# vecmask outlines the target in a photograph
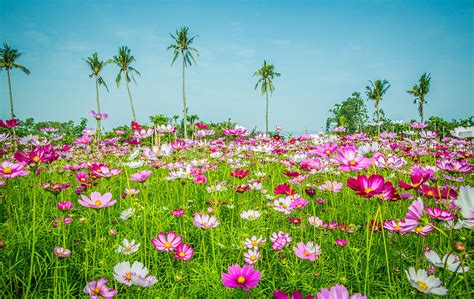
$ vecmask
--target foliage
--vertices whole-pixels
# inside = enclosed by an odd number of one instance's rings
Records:
[[[326,130],[329,130],[333,125],[340,126],[344,126],[347,132],[352,132],[361,131],[364,127],[368,119],[367,108],[365,102],[361,97],[361,94],[358,92],[354,92],[351,97],[348,98],[340,103],[335,104],[333,108],[329,111],[332,115],[327,119],[326,126]]]

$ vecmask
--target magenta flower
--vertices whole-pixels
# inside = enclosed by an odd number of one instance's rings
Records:
[[[305,199],[301,198],[295,198],[291,203],[291,207],[294,209],[300,209],[304,208],[307,204],[307,201]]]
[[[92,110],[89,113],[89,115],[93,117],[97,120],[101,120],[102,119],[104,120],[108,118],[108,114],[106,113],[99,113]]]
[[[85,207],[95,208],[96,209],[108,207],[114,205],[116,202],[116,200],[111,200],[112,198],[112,193],[108,192],[102,195],[98,192],[93,192],[89,199],[86,195],[81,195],[82,200],[78,200],[79,204]]]
[[[7,178],[14,178],[20,176],[25,176],[29,174],[29,171],[24,169],[26,167],[26,163],[22,162],[17,163],[13,163],[7,160],[3,161],[0,165],[0,177]]]
[[[177,236],[175,232],[168,232],[167,236],[162,232],[160,232],[157,237],[154,237],[151,242],[155,247],[157,250],[171,252],[181,244],[182,238],[179,234]]]
[[[357,179],[353,178],[349,178],[347,182],[347,186],[352,189],[355,190],[357,195],[362,196],[366,198],[370,198],[383,192],[384,184],[384,179],[381,175],[373,174],[368,178],[364,175],[357,175]]]
[[[343,247],[347,246],[348,240],[346,239],[336,239],[335,243],[338,245]]]
[[[316,294],[317,298],[318,299],[367,299],[367,297],[361,294],[357,293],[351,296],[350,296],[349,292],[345,286],[341,285],[335,285],[329,290],[325,288],[323,288]]]
[[[172,215],[175,217],[179,217],[183,216],[185,212],[184,209],[176,209],[172,211]]]
[[[143,170],[145,171],[142,171],[135,173],[131,176],[130,180],[140,182],[144,182],[147,178],[151,176],[152,172],[153,171],[149,171]]]
[[[202,175],[203,174],[198,174],[198,176],[197,174],[193,180],[194,183],[197,184],[206,184],[207,180],[206,176]]]
[[[105,298],[112,298],[119,292],[105,285],[109,281],[105,278],[101,278],[98,280],[89,282],[84,289],[84,293],[89,294],[91,299],[97,299],[101,296]]]
[[[194,250],[190,245],[181,243],[181,245],[180,243],[176,249],[175,255],[175,259],[176,258],[186,262],[187,261],[191,259],[194,253]]]
[[[257,286],[260,280],[261,276],[261,272],[257,270],[256,271],[252,265],[245,265],[241,267],[237,264],[228,267],[228,273],[222,273],[221,276],[222,281],[225,287],[230,288],[241,288],[245,290]]]
[[[73,203],[68,201],[62,201],[57,204],[57,208],[60,210],[66,211],[70,210],[73,206]]]
[[[447,210],[443,210],[437,207],[432,208],[428,206],[425,209],[429,217],[433,219],[447,221],[459,218],[457,216],[452,214],[453,213]]]
[[[350,146],[338,150],[338,155],[334,158],[340,165],[338,170],[345,171],[359,171],[362,169],[367,168],[371,166],[372,162],[371,160],[363,156],[357,154],[357,148]]]
[[[297,243],[297,246],[292,248],[298,258],[307,260],[314,261],[318,258],[321,252],[319,245],[314,245],[313,242],[309,242],[305,244],[304,242],[299,242],[301,243]]]

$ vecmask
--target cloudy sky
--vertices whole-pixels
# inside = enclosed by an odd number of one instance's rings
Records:
[[[78,120],[95,107],[95,82],[88,77],[89,71],[83,59],[97,51],[102,59],[107,59],[116,53],[119,46],[128,45],[136,59],[135,67],[142,74],[131,87],[139,120],[149,123],[149,116],[162,113],[168,115],[181,114],[182,109],[180,64],[171,66],[172,52],[165,49],[172,41],[168,34],[183,26],[189,26],[191,35],[198,35],[194,44],[200,53],[198,64],[187,69],[187,94],[190,113],[199,115],[203,121],[232,120],[248,127],[264,129],[265,99],[253,89],[256,79],[251,76],[266,59],[283,75],[274,81],[276,89],[270,100],[270,126],[283,125],[286,130],[321,130],[331,107],[349,96],[355,91],[364,92],[368,80],[386,79],[392,84],[383,101],[382,107],[389,118],[408,120],[418,117],[411,95],[406,93],[424,72],[431,72],[432,80],[425,110],[428,117],[434,115],[450,119],[474,116],[473,75],[473,1],[328,1],[258,1],[120,1],[51,1],[0,0],[0,39],[24,53],[19,62],[31,70],[30,78],[19,72],[12,73],[12,81],[16,113],[19,118],[33,117],[38,120]],[[102,110],[112,116],[105,122],[107,128],[131,122],[131,112],[125,88],[115,86],[116,67],[109,64],[102,73],[111,91],[101,90]],[[3,71],[0,75],[0,119],[9,117],[8,94],[6,77]]]

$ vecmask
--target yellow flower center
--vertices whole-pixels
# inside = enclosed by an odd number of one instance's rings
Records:
[[[429,196],[433,196],[434,192],[433,194],[433,190],[432,192],[431,190],[427,192],[428,197]]]
[[[246,280],[243,276],[239,276],[237,280],[238,283],[240,284],[244,284]]]
[[[354,160],[352,160],[348,163],[352,166],[354,166],[356,163],[356,161]]]
[[[37,156],[35,156],[35,158],[34,156],[32,160],[37,163],[38,161],[39,163],[40,158]]]
[[[97,287],[93,289],[92,293],[95,295],[99,295],[101,291],[99,287]]]
[[[286,204],[283,204],[282,207],[284,209],[288,208],[287,207]]]
[[[304,252],[305,255],[310,255],[310,252],[307,248]]]
[[[170,248],[171,247],[171,243],[167,242],[166,242],[164,246],[166,247],[164,248]]]
[[[302,204],[298,204],[297,206],[298,208],[302,208]]]
[[[125,246],[124,249],[124,251],[128,252],[132,250],[132,247],[130,246]]]
[[[99,200],[95,200],[94,205],[98,207],[102,206],[102,202]]]
[[[248,218],[249,219],[253,219],[255,217],[253,215],[249,215]]]
[[[256,246],[257,244],[257,242],[255,241],[253,241],[251,242],[252,246]]]
[[[373,191],[371,188],[366,188],[364,191],[364,193],[368,194],[369,193]]]
[[[185,255],[185,253],[184,252],[180,252],[179,255],[180,257],[184,257]]]
[[[255,261],[257,259],[255,255],[254,255],[250,257],[250,260]]]
[[[83,177],[81,178],[80,179],[81,182],[85,182],[87,180]]]
[[[423,232],[423,228],[421,227],[416,227],[415,230],[417,233],[422,233]]]
[[[205,222],[207,223],[203,223],[203,224],[205,227],[209,227],[210,226],[209,223]]]
[[[395,227],[395,230],[398,231],[402,229],[400,225],[398,223]]]
[[[330,154],[330,150],[326,150],[325,152],[326,154]]]
[[[12,169],[9,167],[5,167],[7,168],[4,168],[3,172],[6,174],[11,174],[12,173]]]
[[[421,291],[425,291],[428,290],[428,286],[425,282],[421,281],[418,281],[417,284],[419,288]]]
[[[132,276],[131,272],[129,272],[125,274],[125,280],[130,281],[131,279],[131,274]]]

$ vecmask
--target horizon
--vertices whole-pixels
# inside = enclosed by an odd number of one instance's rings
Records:
[[[284,1],[238,1],[230,3],[185,1],[185,9],[178,10],[179,5],[169,1],[157,3],[137,2],[125,13],[116,5],[123,1],[77,2],[45,1],[39,4],[32,1],[3,1],[0,5],[0,40],[25,54],[17,61],[32,71],[29,77],[17,71],[12,71],[12,85],[16,116],[21,119],[32,117],[37,121],[78,121],[82,116],[92,121],[87,112],[96,108],[94,81],[88,77],[89,69],[83,60],[96,51],[101,59],[106,60],[116,54],[118,46],[129,46],[137,61],[132,65],[143,74],[130,86],[139,123],[150,123],[149,116],[163,114],[169,116],[182,114],[181,71],[179,64],[171,66],[172,52],[165,49],[172,41],[168,34],[183,26],[189,26],[190,35],[197,35],[194,45],[200,52],[196,65],[188,66],[186,73],[189,114],[197,114],[203,122],[231,120],[248,128],[264,129],[265,101],[259,90],[254,90],[256,79],[252,75],[267,59],[282,76],[273,80],[276,88],[270,99],[270,130],[281,124],[285,131],[319,131],[324,128],[331,108],[358,91],[365,100],[365,88],[369,80],[386,79],[392,84],[380,105],[389,119],[418,120],[417,106],[413,104],[413,96],[406,93],[424,72],[431,73],[432,79],[425,108],[426,118],[437,116],[447,119],[464,119],[474,115],[473,78],[473,3],[469,1],[413,1],[409,6],[402,1],[295,1],[290,4]],[[111,115],[103,124],[106,129],[131,122],[131,112],[125,87],[116,88],[117,66],[107,65],[102,73],[110,91],[100,88],[102,111]],[[0,119],[9,118],[8,88],[4,72],[0,72],[0,114]],[[366,101],[370,119],[374,111],[373,102]]]

